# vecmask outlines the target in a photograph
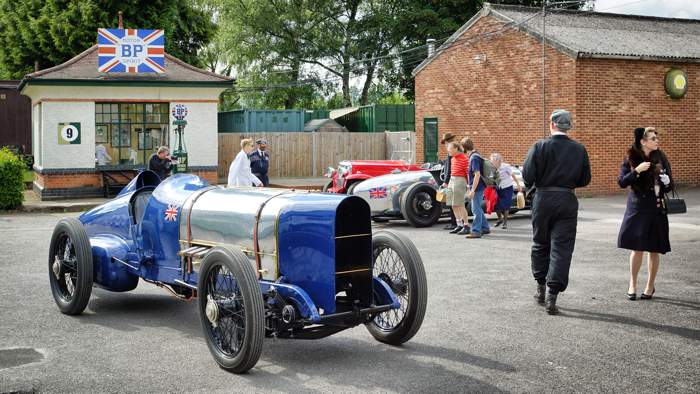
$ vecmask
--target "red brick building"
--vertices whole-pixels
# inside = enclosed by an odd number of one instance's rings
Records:
[[[575,127],[569,134],[588,148],[594,179],[582,194],[604,194],[619,191],[616,180],[620,165],[633,138],[633,128],[643,126],[654,126],[659,130],[661,147],[669,157],[676,183],[690,185],[700,184],[700,172],[695,168],[700,144],[700,21],[558,10],[548,12],[545,19],[546,45],[545,100],[543,112],[542,77],[542,15],[537,8],[491,5],[486,3],[482,11],[471,19],[414,70],[416,98],[416,156],[418,160],[429,161],[446,154],[444,146],[438,146],[438,135],[448,132],[472,138],[478,150],[485,154],[499,151],[510,164],[522,164],[529,147],[545,135],[543,117],[557,108],[571,110]],[[675,67],[685,72],[687,93],[680,99],[671,98],[664,87],[666,73]]]

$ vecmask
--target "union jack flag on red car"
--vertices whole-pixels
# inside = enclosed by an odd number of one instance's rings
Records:
[[[99,28],[98,33],[98,71],[106,73],[165,73],[164,35],[162,30],[113,29]]]

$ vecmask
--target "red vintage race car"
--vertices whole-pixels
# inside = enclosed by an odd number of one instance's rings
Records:
[[[325,177],[331,178],[322,190],[326,192],[352,194],[355,185],[364,180],[378,176],[383,175],[408,171],[415,171],[420,170],[424,167],[416,164],[410,164],[402,160],[348,160],[339,162],[337,169],[329,167]]]

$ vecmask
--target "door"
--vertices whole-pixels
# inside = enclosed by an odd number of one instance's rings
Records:
[[[424,118],[424,162],[429,162],[434,163],[438,161],[438,118]]]

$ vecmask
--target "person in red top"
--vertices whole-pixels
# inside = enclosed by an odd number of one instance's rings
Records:
[[[449,233],[462,235],[469,234],[470,230],[468,224],[468,214],[465,205],[465,200],[467,185],[468,161],[461,145],[452,141],[447,147],[448,153],[451,158],[450,169],[450,180],[448,186],[447,203],[452,209],[457,220],[457,227]]]

